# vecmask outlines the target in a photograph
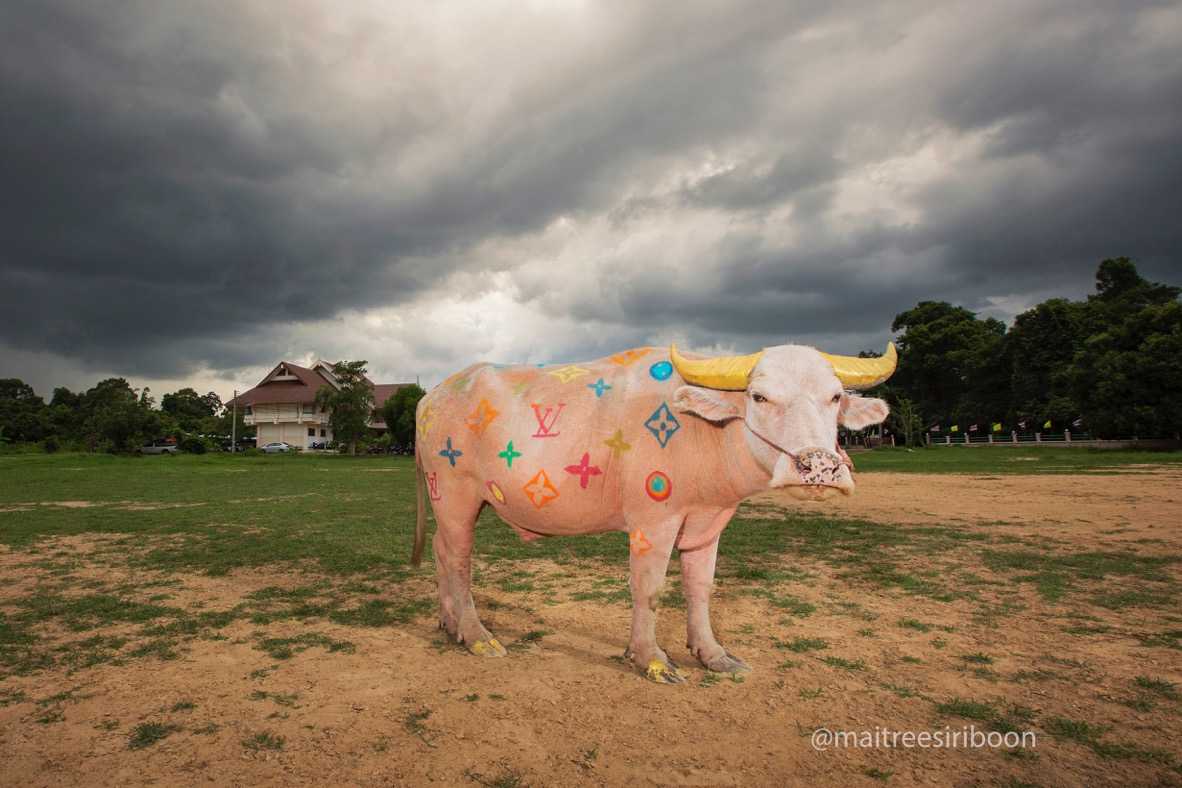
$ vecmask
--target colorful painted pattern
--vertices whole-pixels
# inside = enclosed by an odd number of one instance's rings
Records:
[[[467,426],[477,435],[481,435],[491,423],[500,413],[489,403],[487,399],[481,399],[473,413],[468,416],[467,421]]]
[[[670,497],[672,490],[672,484],[667,474],[659,470],[650,473],[645,482],[645,490],[649,497],[655,501],[661,502],[666,500]]]
[[[557,437],[560,433],[555,428],[565,403],[559,403],[556,408],[552,406],[545,406],[543,411],[543,406],[537,403],[531,403],[538,425],[538,431],[534,433],[532,437],[539,438]]]
[[[668,360],[655,363],[651,366],[649,371],[651,376],[658,381],[663,381],[668,379],[673,373],[673,366]]]
[[[618,457],[624,452],[629,450],[632,446],[624,440],[622,429],[617,429],[613,436],[603,443],[612,449],[613,456]]]
[[[449,436],[446,441],[446,448],[440,451],[439,455],[447,458],[451,466],[455,467],[457,458],[463,455],[463,452],[456,448],[453,448],[452,442],[452,438]]]
[[[486,485],[493,497],[500,503],[504,503],[506,499],[504,493],[495,481],[489,480]]]
[[[635,555],[643,555],[652,549],[652,543],[646,538],[641,529],[636,529],[629,533],[629,543],[630,551]]]
[[[662,403],[646,421],[645,426],[657,439],[661,447],[665,447],[672,436],[680,428],[680,424],[666,403]]]
[[[540,509],[560,496],[558,490],[551,482],[544,469],[542,469],[524,485],[522,489],[536,508]]]
[[[513,460],[518,457],[522,456],[522,453],[515,450],[512,439],[510,440],[507,445],[506,449],[498,453],[498,457],[505,459],[508,468],[512,467]]]
[[[609,361],[619,366],[627,366],[646,355],[650,351],[647,349],[630,349],[611,356]]]
[[[438,474],[435,472],[424,473],[429,492],[429,496],[431,500],[436,501],[441,499],[439,488]]]
[[[595,392],[597,399],[602,397],[605,392],[613,388],[611,385],[605,383],[603,378],[601,376],[595,383],[586,385]]]
[[[424,404],[421,411],[418,416],[416,428],[417,435],[420,440],[427,437],[435,417],[435,413],[433,407],[429,404]]]
[[[589,452],[585,452],[582,456],[579,464],[569,465],[565,467],[566,472],[580,476],[580,488],[587,489],[589,477],[601,475],[602,471],[599,467],[590,465],[589,456]]]
[[[568,383],[584,375],[590,374],[590,370],[574,365],[570,365],[551,371],[548,374],[558,378],[562,383]]]

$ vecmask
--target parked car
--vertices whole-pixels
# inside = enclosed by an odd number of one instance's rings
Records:
[[[171,455],[178,454],[180,450],[176,442],[170,442],[163,440],[157,440],[136,449],[139,454],[150,455]]]
[[[272,442],[261,447],[261,450],[265,453],[286,453],[294,450],[293,446],[285,442]]]

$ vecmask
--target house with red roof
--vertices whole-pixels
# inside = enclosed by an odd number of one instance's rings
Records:
[[[329,414],[315,404],[316,392],[323,386],[340,387],[333,374],[331,362],[317,361],[310,369],[287,361],[282,361],[255,387],[237,396],[236,401],[238,408],[243,409],[245,425],[256,427],[258,446],[281,441],[296,446],[308,448],[314,443],[325,443],[334,440],[329,422]],[[381,411],[383,404],[398,390],[407,384],[377,384],[365,379],[373,387],[374,410],[368,427],[379,433],[387,430]]]

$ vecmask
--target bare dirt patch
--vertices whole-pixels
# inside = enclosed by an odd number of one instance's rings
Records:
[[[756,669],[741,681],[706,674],[687,657],[675,565],[658,630],[666,649],[691,677],[685,686],[646,683],[620,657],[627,643],[626,566],[529,560],[476,563],[476,600],[486,623],[511,650],[506,660],[478,659],[445,642],[429,614],[389,626],[344,625],[320,616],[254,621],[247,615],[178,642],[174,654],[33,672],[0,680],[0,750],[6,754],[3,782],[24,785],[220,784],[497,785],[694,785],[874,784],[991,785],[1013,780],[1042,785],[1179,783],[1175,745],[1182,735],[1182,651],[1170,644],[1169,632],[1182,630],[1176,606],[1102,607],[1095,596],[1167,584],[1109,571],[1100,579],[1070,577],[1075,589],[1049,599],[1043,569],[1013,571],[981,562],[981,549],[1035,553],[1036,545],[1050,544],[1056,555],[1130,554],[1177,558],[1182,473],[1106,476],[973,477],[863,474],[856,497],[817,506],[766,495],[750,511],[774,514],[774,505],[921,529],[944,526],[965,538],[946,551],[916,550],[897,559],[895,571],[973,591],[948,599],[895,584],[873,584],[859,567],[818,553],[784,554],[770,567],[785,577],[768,581],[744,579],[742,567],[722,563],[713,616],[721,640]],[[63,578],[54,568],[64,564],[73,578],[63,592],[82,594],[82,582],[132,587],[127,598],[199,611],[223,611],[265,595],[316,587],[306,600],[342,593],[358,608],[370,600],[416,600],[434,593],[430,567],[401,582],[316,576],[308,566],[234,572],[223,577],[143,571],[111,562],[112,554],[131,548],[124,535],[85,535],[42,541],[35,552],[0,552],[0,604],[11,619],[17,598]],[[1039,746],[1028,750],[812,749],[812,729],[928,731],[969,726],[1036,730]],[[120,624],[105,633],[135,639],[139,626]],[[1178,564],[1164,563],[1162,574],[1178,581]],[[46,627],[43,637],[84,638]]]

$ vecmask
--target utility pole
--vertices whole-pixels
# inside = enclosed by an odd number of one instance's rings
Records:
[[[232,403],[232,440],[231,451],[232,453],[236,452],[236,427],[237,407],[236,409],[237,390],[234,389]]]

